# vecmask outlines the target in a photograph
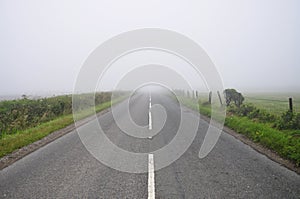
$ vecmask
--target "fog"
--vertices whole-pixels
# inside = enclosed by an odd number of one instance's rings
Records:
[[[21,1],[0,0],[0,95],[43,94],[49,94],[72,93],[80,68],[93,50],[105,41],[121,33],[136,29],[150,27],[173,30],[190,38],[196,42],[204,49],[215,65],[221,76],[225,88],[235,88],[242,92],[300,92],[300,2],[296,0],[239,0],[217,1],[213,0],[201,1],[179,1],[173,0],[155,1],[117,1],[113,0],[105,1],[41,1],[33,0]],[[203,82],[195,89],[206,90],[204,80],[199,81],[195,75],[184,67],[180,60],[163,53],[145,53],[139,54],[134,54],[119,60],[103,79],[108,79],[100,86],[104,90],[110,90],[123,74],[130,70],[133,70],[132,66],[144,65],[156,63],[173,69],[174,75],[179,74],[194,82]],[[172,88],[180,88],[180,84],[171,78],[170,84]],[[151,72],[133,77],[144,79]],[[168,76],[169,72],[164,73],[162,68],[158,73]],[[160,70],[155,65],[152,71]]]

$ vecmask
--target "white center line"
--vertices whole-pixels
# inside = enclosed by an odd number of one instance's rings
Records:
[[[149,111],[149,130],[152,130],[152,118],[151,111]]]
[[[151,97],[150,95],[149,104],[149,130],[152,130],[152,120],[151,107],[152,107],[151,102]]]
[[[154,158],[153,154],[149,154],[148,157],[148,199],[155,199],[155,182],[154,177],[155,179],[154,170]]]

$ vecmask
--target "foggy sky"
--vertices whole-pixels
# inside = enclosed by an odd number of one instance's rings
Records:
[[[15,94],[32,94],[52,92],[72,92],[76,77],[83,63],[92,51],[103,42],[120,33],[135,29],[149,27],[162,28],[176,31],[187,36],[195,41],[204,49],[215,64],[223,80],[225,87],[232,87],[242,91],[289,91],[300,92],[300,0],[240,0],[216,1],[212,0],[202,1],[153,0],[153,1],[132,0],[120,1],[113,0],[103,1],[72,1],[4,0],[0,0],[0,95]]]

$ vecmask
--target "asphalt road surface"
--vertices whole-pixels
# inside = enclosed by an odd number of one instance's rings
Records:
[[[169,166],[154,172],[150,175],[151,166],[149,162],[145,160],[145,166],[149,168],[149,173],[135,174],[118,171],[102,164],[89,153],[82,143],[76,131],[70,133],[41,148],[6,168],[0,171],[0,198],[148,198],[148,196],[158,198],[300,198],[300,176],[274,162],[233,137],[223,132],[215,147],[208,156],[203,159],[199,159],[198,155],[200,147],[208,127],[208,123],[199,119],[199,126],[197,135],[192,144],[182,156]],[[98,119],[109,139],[116,145],[128,151],[146,153],[162,148],[174,138],[181,119],[178,105],[169,95],[152,94],[152,106],[159,104],[164,107],[167,114],[166,123],[162,130],[150,139],[135,138],[122,132],[113,119],[111,111],[101,115]],[[129,108],[133,121],[142,126],[149,126],[149,94],[138,94],[131,99]],[[184,108],[184,119],[199,117],[197,113],[188,109]],[[118,117],[122,117],[126,103],[121,103],[115,106],[118,111]],[[160,119],[158,115],[154,113],[151,117],[153,129]],[[88,129],[88,123],[81,127]],[[155,155],[152,160],[155,162]]]

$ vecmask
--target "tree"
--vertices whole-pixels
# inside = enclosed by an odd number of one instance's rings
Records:
[[[24,94],[20,97],[22,97],[22,99],[26,100],[27,98],[28,100],[27,95]]]
[[[238,92],[234,89],[225,89],[224,92],[225,97],[226,101],[226,105],[229,106],[231,102],[234,102],[237,107],[241,107],[239,106],[243,103],[244,99],[244,98],[241,93]]]

